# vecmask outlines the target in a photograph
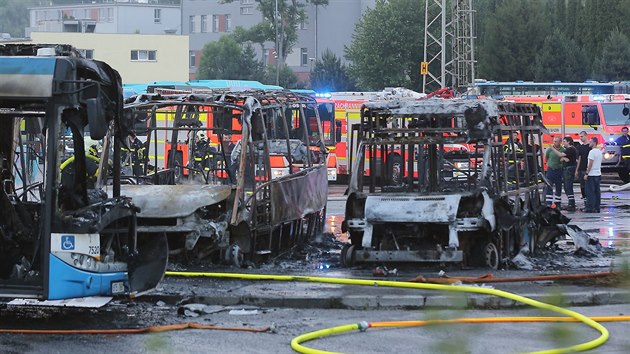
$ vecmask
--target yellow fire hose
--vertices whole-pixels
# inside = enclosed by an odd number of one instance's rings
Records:
[[[600,336],[593,340],[580,344],[567,347],[540,351],[535,353],[563,353],[589,350],[597,347],[608,341],[609,333],[607,329],[596,321],[580,313],[515,294],[500,290],[478,287],[405,282],[340,278],[259,274],[225,273],[199,272],[177,272],[167,271],[166,275],[170,276],[223,278],[256,280],[309,282],[350,285],[375,286],[422,289],[483,294],[497,296],[509,299],[533,306],[541,309],[548,310],[568,316],[560,320],[580,321],[600,332]],[[356,330],[365,331],[370,325],[366,322],[328,328],[300,335],[291,341],[291,347],[296,351],[302,353],[316,354],[331,353],[329,352],[310,348],[300,345],[304,342],[329,335]],[[404,324],[410,326],[413,322],[415,326],[421,323],[427,324],[425,321],[386,322],[387,326],[394,327]],[[457,319],[455,320],[444,320],[444,323],[467,320],[471,319]],[[384,323],[376,323],[371,327],[385,327]],[[500,319],[492,318],[496,322]]]

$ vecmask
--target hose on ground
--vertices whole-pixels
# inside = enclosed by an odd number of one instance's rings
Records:
[[[613,272],[598,272],[596,273],[572,274],[549,275],[526,277],[496,278],[490,273],[485,274],[478,277],[453,277],[446,275],[435,278],[430,278],[419,276],[409,280],[411,282],[416,282],[442,284],[465,283],[463,284],[486,283],[499,283],[514,282],[537,281],[564,280],[568,280],[587,279],[607,277],[616,274]]]
[[[609,191],[616,192],[628,190],[630,189],[630,183],[627,183],[623,185],[612,185],[609,187]]]
[[[0,333],[25,334],[46,334],[50,335],[59,334],[88,335],[123,334],[130,334],[151,333],[172,331],[188,329],[220,330],[227,331],[262,332],[268,332],[272,331],[272,327],[259,328],[224,327],[209,325],[205,325],[193,322],[174,324],[144,327],[140,328],[112,329],[67,329],[63,330],[51,329],[0,329]]]
[[[572,346],[542,351],[535,353],[563,353],[590,350],[599,346],[609,339],[609,332],[604,326],[584,315],[574,311],[519,295],[500,290],[461,285],[450,285],[404,282],[356,279],[281,275],[230,273],[196,272],[177,272],[167,271],[166,276],[205,277],[236,279],[263,280],[309,282],[347,285],[374,286],[436,290],[473,293],[498,296],[520,302],[531,306],[565,315],[584,323],[600,332],[600,336],[590,341]],[[300,353],[319,354],[327,352],[314,349],[303,346],[300,343],[327,335],[360,329],[358,323],[320,330],[299,336],[290,341],[292,348]]]
[[[385,328],[408,327],[416,327],[432,325],[449,324],[471,324],[494,323],[527,323],[550,322],[577,322],[580,320],[570,317],[533,317],[510,317],[488,318],[484,317],[480,318],[461,318],[441,320],[399,321],[367,322],[361,322],[333,327],[311,332],[301,335],[293,339],[291,345],[297,352],[304,353],[332,354],[332,352],[316,350],[302,346],[301,343],[327,336],[357,330],[364,333],[368,328]],[[600,316],[596,317],[591,317],[592,320],[599,322],[630,321],[630,316]]]

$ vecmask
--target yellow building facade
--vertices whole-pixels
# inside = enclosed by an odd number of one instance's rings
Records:
[[[188,81],[189,73],[189,36],[175,35],[118,34],[54,32],[32,32],[30,43],[48,43],[69,44],[80,50],[87,58],[91,58],[105,62],[118,71],[126,84],[144,83],[161,80],[174,81]]]

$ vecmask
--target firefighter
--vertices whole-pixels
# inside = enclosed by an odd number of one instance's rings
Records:
[[[86,155],[86,171],[88,179],[88,188],[93,188],[97,178],[100,159],[100,143],[89,138],[84,138],[84,146],[88,148]],[[61,184],[67,186],[74,184],[74,166],[75,156],[74,154],[60,164],[61,178]]]
[[[547,163],[546,177],[550,184],[546,189],[546,205],[552,207],[561,208],[561,196],[563,185],[563,171],[561,159],[564,155],[564,147],[561,145],[562,139],[559,135],[553,138],[553,145],[548,148],[545,152],[545,156]],[[552,192],[555,186],[555,194]]]
[[[194,167],[196,171],[204,171],[204,174],[208,174],[210,170],[215,168],[215,160],[216,148],[211,146],[204,132],[200,131],[197,134],[197,140],[195,144],[194,161]]]
[[[616,145],[620,146],[621,162],[622,174],[620,174],[622,179],[626,184],[630,179],[630,137],[628,134],[629,128],[624,126],[621,130],[622,134],[620,137],[615,140]]]
[[[121,160],[123,163],[123,170],[125,175],[133,174],[133,176],[139,177],[144,175],[144,169],[146,154],[145,155],[146,148],[144,143],[138,138],[134,132],[129,133],[128,148],[122,147],[121,150]]]
[[[508,184],[516,184],[516,176],[520,168],[520,160],[523,156],[523,146],[518,137],[518,132],[514,131],[511,136],[506,142],[504,146],[504,151],[507,155],[508,167]]]

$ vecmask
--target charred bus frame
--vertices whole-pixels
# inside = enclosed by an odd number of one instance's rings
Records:
[[[136,235],[136,208],[129,199],[120,195],[118,168],[113,171],[113,197],[105,196],[101,184],[90,185],[87,176],[86,158],[88,147],[84,145],[84,138],[102,139],[110,135],[124,135],[127,126],[122,116],[122,86],[119,74],[105,63],[81,58],[70,45],[0,45],[0,173],[3,179],[0,194],[0,295],[8,297],[29,297],[45,299],[60,299],[85,296],[136,293],[153,288],[162,278],[167,258],[166,239],[154,238],[147,243]],[[70,153],[74,160],[70,183],[64,185],[61,168]],[[101,163],[100,172],[107,175],[105,163]],[[116,157],[121,150],[117,145],[113,150]]]
[[[351,243],[342,250],[342,263],[346,265],[362,262],[454,262],[498,268],[524,249],[531,251],[548,241],[556,227],[548,216],[549,211],[541,200],[541,190],[544,185],[541,172],[543,164],[540,142],[544,130],[540,109],[535,105],[485,100],[432,99],[420,101],[401,101],[364,104],[361,110],[361,123],[354,125],[352,137],[357,137],[354,161],[342,231],[349,232]],[[511,136],[516,131],[526,144],[522,151],[504,149],[506,135]],[[366,160],[369,165],[369,176],[363,173]]]
[[[323,230],[327,192],[326,149],[321,138],[321,125],[317,112],[315,98],[287,91],[267,91],[221,92],[214,94],[168,95],[143,95],[130,97],[124,109],[132,116],[145,116],[149,123],[148,141],[153,156],[166,145],[158,145],[158,133],[162,132],[170,141],[171,150],[165,151],[166,163],[164,170],[155,170],[156,174],[187,175],[187,178],[146,178],[148,183],[166,183],[166,185],[123,185],[123,193],[132,197],[142,210],[139,214],[139,233],[167,233],[173,254],[183,252],[190,257],[226,261],[239,266],[245,260],[263,260],[307,239]],[[219,142],[212,167],[199,179],[192,178],[197,171],[189,157],[185,163],[175,158],[174,142],[183,141],[190,147],[189,154],[194,153],[197,131],[218,138]],[[156,116],[170,110],[174,115],[173,121],[158,127]],[[232,151],[226,151],[227,135],[241,136]],[[285,165],[278,171],[272,161],[283,161]],[[305,113],[307,109],[316,115],[308,118]],[[173,200],[181,207],[173,208]],[[177,173],[184,169],[190,173]],[[159,166],[156,158],[153,166]]]

